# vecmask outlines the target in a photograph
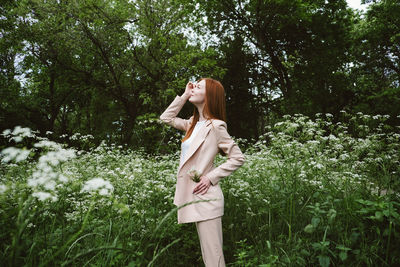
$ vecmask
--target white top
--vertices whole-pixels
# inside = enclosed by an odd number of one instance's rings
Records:
[[[181,154],[180,163],[181,165],[184,159],[185,155],[187,152],[191,144],[200,128],[204,125],[205,120],[201,121],[198,121],[195,126],[191,135],[191,136],[182,143],[181,144]]]

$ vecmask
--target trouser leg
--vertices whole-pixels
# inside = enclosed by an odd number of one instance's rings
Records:
[[[225,267],[225,262],[223,252],[223,240],[222,225],[221,216],[216,218],[208,220],[203,221],[195,222],[197,231],[199,236],[200,243],[202,254],[203,260],[206,267]]]

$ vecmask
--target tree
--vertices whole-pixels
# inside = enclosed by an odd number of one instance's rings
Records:
[[[244,2],[232,0],[222,1],[200,1],[203,12],[207,15],[207,26],[223,40],[224,36],[239,35],[244,38],[244,43],[253,51],[254,63],[250,66],[255,74],[252,80],[257,82],[259,91],[267,90],[270,97],[265,97],[265,105],[279,114],[293,113],[298,112],[309,114],[320,112],[337,112],[348,104],[352,96],[349,84],[349,74],[346,67],[350,62],[350,49],[351,43],[350,32],[353,21],[353,12],[347,8],[346,1],[311,1],[289,0],[279,1],[275,0],[261,1],[252,0]]]
[[[356,60],[352,75],[354,76],[356,87],[356,93],[355,108],[360,111],[375,114],[387,114],[391,115],[393,121],[400,112],[400,6],[398,1],[390,0],[385,1],[378,1],[371,4],[365,15],[365,19],[359,19],[355,27],[354,36],[354,44],[353,49]]]
[[[198,45],[189,45],[187,38],[183,32],[184,27],[188,27],[191,10],[178,1],[129,1],[125,0],[113,1],[96,0],[92,1],[52,1],[36,0],[18,2],[18,5],[8,11],[12,16],[21,18],[13,31],[20,43],[24,43],[24,58],[22,64],[24,70],[31,71],[26,88],[27,93],[21,99],[29,120],[42,131],[55,129],[68,132],[97,130],[104,133],[111,129],[120,131],[114,135],[119,141],[129,144],[132,140],[135,124],[138,117],[148,114],[161,112],[162,106],[158,103],[164,103],[181,91],[190,77],[205,73],[220,77],[223,70],[216,65],[216,54],[213,49],[201,50]],[[92,105],[99,104],[107,107],[100,112],[90,114],[89,110],[100,110]],[[95,96],[101,97],[105,103],[91,98]],[[116,129],[112,126],[114,121],[121,125]]]

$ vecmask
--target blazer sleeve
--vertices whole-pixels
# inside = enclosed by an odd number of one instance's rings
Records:
[[[180,96],[176,96],[172,103],[168,106],[168,107],[160,116],[160,120],[168,125],[169,125],[179,130],[186,131],[187,131],[192,120],[193,115],[188,119],[184,119],[177,117],[177,115],[184,105],[186,101],[185,100],[185,99]]]
[[[217,136],[218,144],[218,148],[222,150],[225,155],[229,158],[223,163],[205,175],[211,181],[212,185],[216,185],[222,178],[228,176],[242,165],[244,164],[245,158],[243,154],[238,146],[231,137],[227,131],[227,125],[224,121],[223,123],[219,124],[215,127]]]

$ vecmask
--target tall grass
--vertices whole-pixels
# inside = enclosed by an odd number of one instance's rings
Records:
[[[246,163],[231,175],[220,182],[225,198],[225,213],[223,217],[224,252],[227,265],[235,266],[400,266],[399,240],[400,172],[400,127],[391,127],[385,123],[387,116],[357,114],[353,115],[343,112],[339,122],[334,123],[331,114],[319,114],[314,121],[302,115],[287,116],[280,122],[267,128],[264,135],[245,151]],[[194,224],[177,224],[176,207],[172,204],[180,151],[167,155],[151,156],[121,147],[101,145],[87,152],[75,150],[38,137],[28,128],[19,128],[3,132],[5,138],[12,139],[15,144],[2,150],[0,186],[1,240],[0,261],[8,266],[202,266],[200,245]],[[222,163],[226,158],[218,156],[215,165]],[[241,146],[248,145],[246,140],[236,139]]]

